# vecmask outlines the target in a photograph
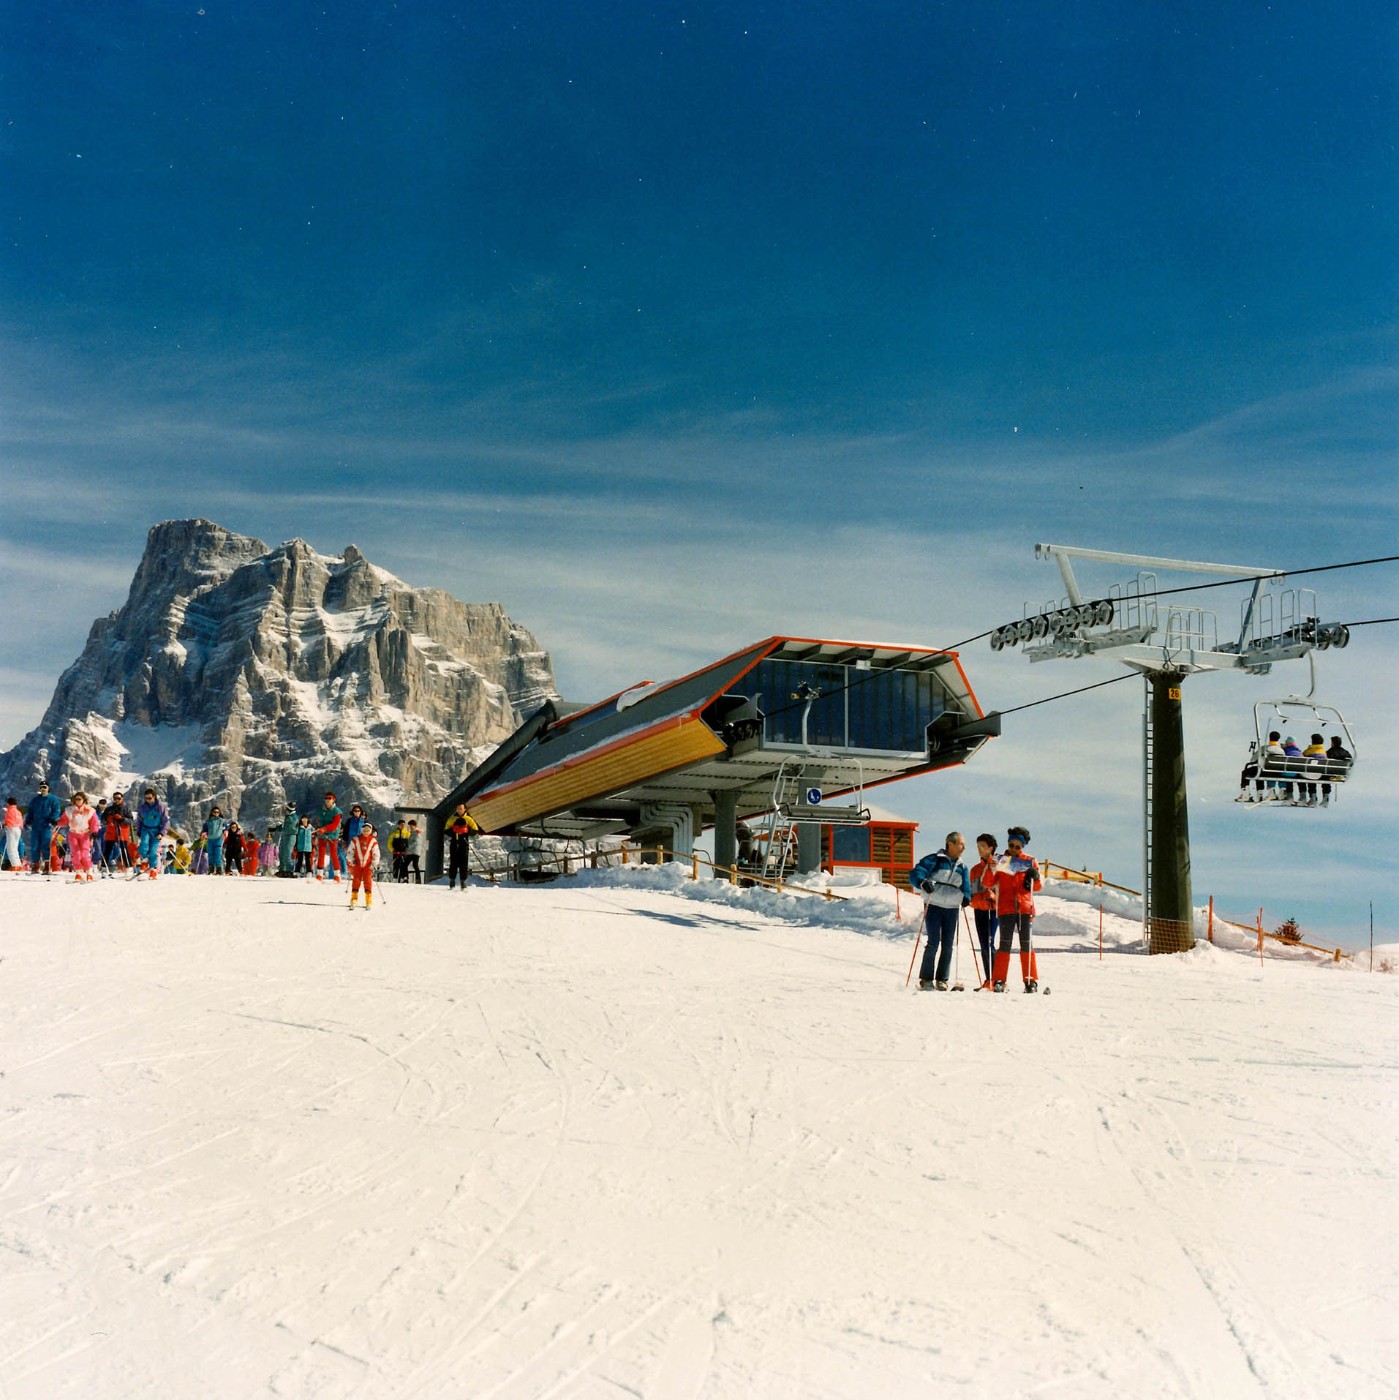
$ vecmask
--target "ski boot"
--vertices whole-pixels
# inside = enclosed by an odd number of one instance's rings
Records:
[[[1010,963],[1010,952],[1006,951],[996,951],[993,968],[993,992],[1001,993],[1005,992]]]
[[[1038,992],[1038,981],[1032,978],[1025,981],[1024,986],[1024,993],[1031,994]]]
[[[944,980],[937,980],[935,984],[936,990],[940,991],[944,991],[948,990],[948,982]]]

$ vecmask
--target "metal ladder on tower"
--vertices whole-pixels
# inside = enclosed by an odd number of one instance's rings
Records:
[[[1144,947],[1150,948],[1150,927],[1152,848],[1152,797],[1153,789],[1154,741],[1151,700],[1152,696],[1150,676],[1144,675],[1143,734],[1143,755],[1142,822],[1143,840],[1142,863],[1142,937]]]

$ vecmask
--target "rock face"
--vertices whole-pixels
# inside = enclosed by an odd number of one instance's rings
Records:
[[[550,659],[529,633],[511,621],[498,604],[467,604],[434,589],[415,589],[369,563],[353,545],[339,558],[325,557],[298,539],[273,548],[200,519],[155,525],[123,608],[95,622],[81,657],[62,675],[42,723],[0,759],[0,793],[26,800],[43,777],[63,796],[79,786],[100,796],[153,784],[183,828],[202,820],[215,800],[247,828],[260,830],[290,802],[311,811],[327,789],[382,816],[400,805],[428,805],[439,798],[555,690]]]

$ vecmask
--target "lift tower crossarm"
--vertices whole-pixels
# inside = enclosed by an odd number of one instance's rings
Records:
[[[1043,543],[1035,544],[1035,558],[1053,559],[1058,563],[1072,596],[1076,589],[1070,559],[1080,559],[1101,562],[1125,564],[1148,569],[1170,569],[1179,571],[1207,573],[1235,577],[1284,577],[1286,571],[1272,568],[1253,568],[1242,566],[1147,556],[1111,551],[1105,551]],[[1083,601],[1080,597],[1072,599],[1075,603]]]
[[[1076,558],[1101,562],[1126,564],[1145,569],[1168,569],[1254,579],[1255,585],[1245,612],[1237,647],[1241,652],[1249,637],[1265,579],[1285,577],[1285,571],[1268,568],[1253,568],[1199,561],[1189,561],[1042,543],[1035,545],[1035,558],[1053,559],[1059,567],[1070,602],[1075,606],[1081,605],[1084,600],[1074,575],[1071,560]]]

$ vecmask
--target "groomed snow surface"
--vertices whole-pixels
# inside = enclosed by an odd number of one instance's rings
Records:
[[[913,937],[884,889],[838,904],[687,886],[673,870],[591,873],[543,887],[389,887],[370,914],[347,912],[345,887],[268,879],[69,883],[1,875],[0,1396],[30,1397],[869,1397],[936,1396],[1369,1397],[1399,1394],[1396,1328],[1396,977],[1202,946],[1179,958],[1140,956],[1134,924],[1110,914],[1100,962],[1096,909],[1051,896],[1041,899],[1042,996],[979,994],[963,942],[964,995],[905,991]]]

